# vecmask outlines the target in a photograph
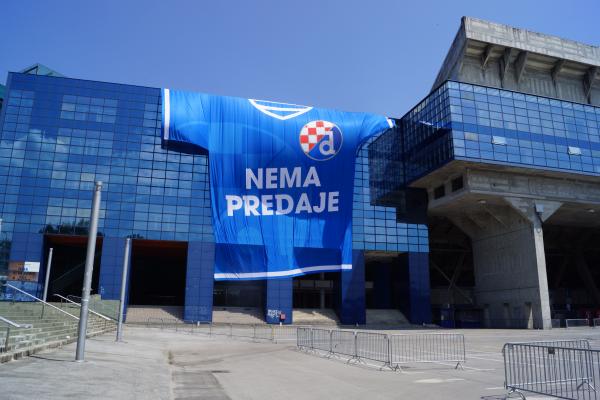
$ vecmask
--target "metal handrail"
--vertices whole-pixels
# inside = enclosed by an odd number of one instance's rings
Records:
[[[52,294],[55,296],[60,298],[61,299],[65,300],[70,303],[77,305],[79,308],[82,305],[65,297],[59,294]],[[93,310],[89,309],[88,311],[93,314],[98,316],[104,319],[109,321],[113,321],[113,319],[97,312]]]
[[[71,295],[67,295],[66,298],[73,301],[76,301],[72,299],[75,299],[81,301],[82,297],[81,296]]]
[[[18,328],[30,328],[33,326],[30,324],[19,324],[4,317],[0,316],[0,322],[3,322],[13,327]]]
[[[10,340],[11,327],[18,328],[32,329],[32,324],[20,324],[10,320],[4,317],[0,316],[0,322],[7,324],[5,338],[4,336],[4,341],[0,346],[0,352],[5,352],[8,350],[9,338]]]
[[[7,283],[3,283],[5,284],[3,286],[11,288],[31,298],[32,298],[41,303],[57,310],[60,312],[65,314],[77,320],[79,320],[79,318],[61,309],[60,308],[46,302],[26,292]]]

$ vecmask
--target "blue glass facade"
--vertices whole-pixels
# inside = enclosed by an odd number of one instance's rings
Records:
[[[401,189],[415,180],[454,160],[489,163],[590,175],[600,175],[600,108],[582,104],[494,88],[448,81],[436,89],[401,119],[400,128],[382,135],[371,147],[372,159],[379,176],[375,179],[374,198],[383,199],[390,193]]]
[[[187,319],[210,319],[213,284],[210,250],[213,240],[207,165],[207,156],[185,154],[161,148],[161,102],[160,89],[66,78],[9,73],[6,97],[0,116],[0,215],[3,220],[0,259],[0,274],[5,273],[10,261],[38,261],[44,264],[42,249],[44,234],[86,235],[94,180],[104,181],[100,214],[99,231],[103,238],[99,291],[104,298],[117,299],[124,238],[183,241],[188,242],[188,250],[185,315]],[[427,225],[398,222],[395,208],[373,205],[370,198],[368,152],[366,144],[357,155],[354,200],[354,249],[360,253],[371,250],[419,253],[428,254]],[[291,279],[288,283],[273,284],[267,288],[267,310],[272,304],[291,313]],[[345,288],[342,280],[342,291],[349,300],[342,303],[354,308],[361,297],[364,316],[364,277],[363,286],[357,285],[355,277]],[[352,322],[357,318],[351,315],[345,322]]]

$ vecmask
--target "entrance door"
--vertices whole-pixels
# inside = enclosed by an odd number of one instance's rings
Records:
[[[184,306],[187,262],[187,242],[140,240],[133,240],[131,258],[131,274],[129,300],[130,305],[149,305]]]
[[[48,301],[59,301],[58,297],[52,295],[57,294],[67,297],[68,295],[81,296],[82,292],[88,236],[60,235],[53,235],[45,235],[44,246],[44,255],[47,259],[49,248],[53,249],[52,265],[51,265],[48,289]],[[94,294],[98,293],[98,288],[102,242],[102,238],[98,237],[96,244],[95,256],[92,279],[91,293]]]

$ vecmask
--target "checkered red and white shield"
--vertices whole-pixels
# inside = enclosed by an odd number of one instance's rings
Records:
[[[318,120],[320,121],[312,121],[304,125],[300,133],[300,145],[303,152],[308,156],[316,160],[325,160],[331,158],[337,154],[341,146],[342,138],[340,129],[333,123],[326,121]]]

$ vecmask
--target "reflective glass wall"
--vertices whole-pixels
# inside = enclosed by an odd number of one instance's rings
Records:
[[[600,108],[587,105],[494,88],[449,81],[439,87],[400,120],[400,128],[386,133],[370,145],[371,157],[371,170],[377,170],[377,177],[372,183],[373,197],[379,200],[384,199],[419,178],[453,160],[462,160],[483,163],[490,163],[591,175],[600,175]]]
[[[19,249],[12,248],[13,253],[27,253],[31,244],[28,234],[53,234],[86,235],[94,180],[104,182],[99,230],[104,237],[127,237],[168,240],[209,242],[213,240],[207,165],[207,156],[185,154],[161,148],[161,102],[159,89],[65,78],[10,73],[8,78],[6,98],[0,117],[0,215],[1,219],[0,274],[6,270],[14,234],[19,235]],[[427,251],[426,228],[397,223],[394,209],[371,205],[369,194],[369,179],[367,145],[357,154],[354,213],[355,249],[406,251]]]

